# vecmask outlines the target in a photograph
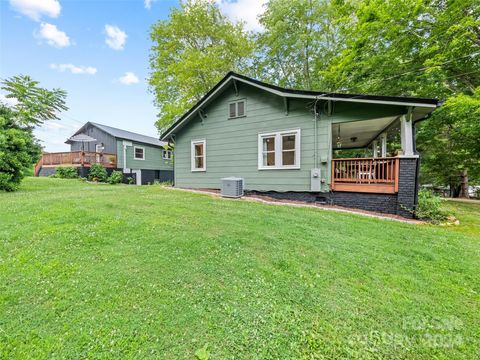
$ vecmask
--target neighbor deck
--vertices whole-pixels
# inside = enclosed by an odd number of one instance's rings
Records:
[[[71,152],[66,152],[44,153],[35,167],[35,173],[36,177],[42,167],[57,167],[64,166],[81,167],[79,166],[89,167],[93,164],[100,164],[107,168],[116,168],[117,158],[115,154],[83,151],[73,151]]]

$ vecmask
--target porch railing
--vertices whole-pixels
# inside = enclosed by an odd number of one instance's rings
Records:
[[[71,152],[44,153],[35,168],[35,175],[37,175],[41,167],[64,166],[89,166],[96,163],[102,164],[104,167],[111,168],[115,168],[117,159],[115,154],[81,151],[75,151]]]
[[[340,191],[390,193],[394,193],[398,192],[399,158],[346,158],[344,159],[332,159],[332,165],[331,188],[334,191]]]

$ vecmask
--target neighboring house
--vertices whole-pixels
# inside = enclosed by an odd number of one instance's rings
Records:
[[[436,99],[344,94],[293,90],[271,85],[234,73],[230,72],[195,105],[161,135],[161,140],[173,142],[175,155],[174,182],[176,187],[219,189],[222,177],[243,177],[245,190],[252,193],[261,192],[280,198],[300,199],[401,215],[410,218],[416,205],[417,193],[418,155],[415,150],[414,137],[415,123],[426,118],[439,105]],[[340,159],[334,158],[334,150],[373,147],[373,158]],[[398,157],[389,157],[387,152],[391,146],[387,140],[394,133],[401,133],[402,148]]]
[[[84,177],[87,173],[90,166],[95,163],[100,163],[108,169],[117,169],[123,171],[126,176],[132,176],[138,185],[152,183],[156,180],[161,181],[173,181],[173,165],[172,152],[166,148],[167,143],[155,138],[92,122],[88,122],[71,136],[85,135],[96,140],[88,142],[65,141],[71,147],[70,152],[60,153],[44,153],[36,168],[36,176],[48,175],[55,172],[55,168],[59,166],[77,166]]]

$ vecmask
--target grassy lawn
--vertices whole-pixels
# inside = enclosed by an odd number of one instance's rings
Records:
[[[478,355],[480,334],[480,205],[447,203],[463,224],[457,227],[413,225],[315,209],[284,207],[249,202],[217,199],[208,196],[150,187],[92,185],[73,180],[28,178],[18,193],[0,193],[0,357],[7,358],[134,358],[193,359],[196,351],[206,346],[211,359],[320,358],[473,358]]]

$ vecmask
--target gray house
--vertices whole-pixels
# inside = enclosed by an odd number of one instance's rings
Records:
[[[82,142],[67,140],[66,143],[70,145],[70,152],[58,153],[44,153],[36,168],[36,175],[41,176],[53,173],[56,167],[63,166],[72,166],[77,167],[86,174],[90,166],[95,163],[99,163],[111,170],[115,169],[120,170],[127,176],[133,177],[138,185],[152,183],[156,180],[161,181],[173,181],[173,165],[172,152],[167,147],[167,143],[156,138],[92,122],[88,122],[71,136],[85,135],[96,141]]]
[[[297,199],[376,211],[411,217],[416,204],[419,155],[415,149],[415,123],[424,119],[438,106],[437,100],[421,98],[344,94],[294,90],[278,87],[230,72],[195,105],[162,134],[161,139],[174,144],[175,159],[174,168],[174,182],[176,187],[191,188],[220,189],[222,177],[243,177],[245,191],[252,193],[264,193],[273,197]],[[342,157],[342,153],[352,149],[366,149],[363,157]],[[400,135],[401,147],[394,150],[392,138]]]

